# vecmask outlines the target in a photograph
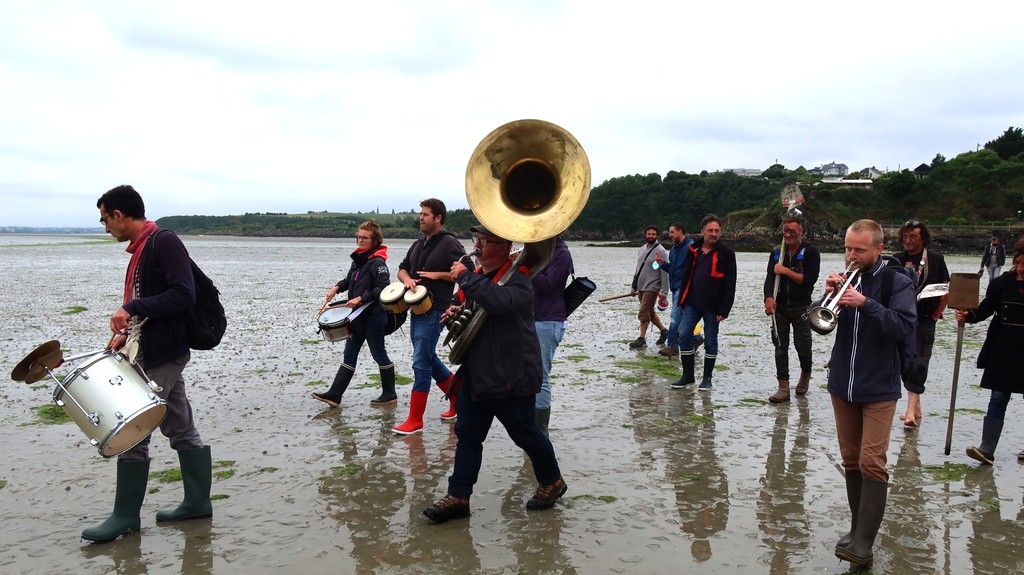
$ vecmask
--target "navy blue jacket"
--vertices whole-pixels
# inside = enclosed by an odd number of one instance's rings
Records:
[[[190,353],[188,343],[185,322],[185,313],[194,306],[196,295],[189,254],[178,236],[169,231],[157,230],[147,240],[139,265],[139,297],[122,306],[129,314],[149,319],[142,328],[141,347],[146,368],[155,368]]]
[[[473,400],[498,399],[513,397],[533,396],[541,390],[542,366],[539,342],[536,334],[533,310],[533,289],[530,279],[518,270],[503,287],[495,284],[491,277],[467,270],[458,276],[457,282],[467,298],[476,302],[486,310],[488,315],[466,351],[465,360],[459,371],[462,389],[468,389]]]
[[[862,292],[868,299],[860,308],[840,308],[834,346],[829,363],[828,391],[846,401],[854,403],[867,403],[895,400],[901,398],[901,359],[897,344],[916,332],[916,295],[912,279],[900,273],[893,274],[893,290],[887,308],[880,303],[885,273],[886,262],[880,257],[869,269],[859,274]]]
[[[686,263],[690,245],[695,241],[687,236],[683,241],[673,245],[669,253],[668,271],[670,287],[670,291],[674,294],[678,293],[682,286],[682,281],[684,273],[684,267]]]

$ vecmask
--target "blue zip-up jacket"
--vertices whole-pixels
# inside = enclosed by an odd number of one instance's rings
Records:
[[[673,245],[669,253],[668,272],[669,277],[670,289],[673,294],[677,294],[681,288],[684,271],[684,266],[687,260],[686,259],[689,254],[689,246],[695,241],[691,238],[687,237],[682,242]]]
[[[880,303],[885,273],[885,261],[880,257],[869,269],[860,274],[860,291],[869,299],[859,308],[840,308],[835,341],[829,364],[828,391],[848,402],[863,403],[897,400],[901,397],[901,359],[897,344],[916,331],[916,295],[913,282],[903,274],[894,274],[892,294],[887,308]]]

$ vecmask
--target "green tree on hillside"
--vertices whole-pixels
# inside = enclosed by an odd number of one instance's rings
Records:
[[[985,148],[996,152],[999,157],[1004,160],[1008,160],[1024,152],[1024,130],[1021,128],[1015,128],[1011,126],[999,137],[985,144]]]

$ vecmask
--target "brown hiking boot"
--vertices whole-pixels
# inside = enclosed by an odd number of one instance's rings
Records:
[[[769,402],[774,403],[790,402],[790,397],[789,380],[779,380],[779,385],[777,391],[773,395],[769,397]]]
[[[451,495],[447,495],[423,511],[424,515],[431,519],[436,525],[447,521],[450,519],[470,517],[470,512],[469,499],[463,499],[455,497]]]
[[[560,478],[551,484],[538,486],[534,495],[527,503],[527,508],[531,510],[540,510],[547,509],[553,506],[557,500],[567,491],[567,484]]]
[[[678,357],[678,348],[673,346],[674,347],[665,347],[659,350],[659,354],[670,358],[674,358]]]
[[[806,394],[809,388],[809,384],[811,376],[811,372],[801,372],[795,391],[798,396],[801,396]]]

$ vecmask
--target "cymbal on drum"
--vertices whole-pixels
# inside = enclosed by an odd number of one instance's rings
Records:
[[[40,380],[46,374],[46,370],[55,368],[63,362],[63,354],[60,349],[60,343],[56,340],[51,340],[39,346],[24,358],[14,369],[11,374],[12,381],[23,381],[30,384]]]

